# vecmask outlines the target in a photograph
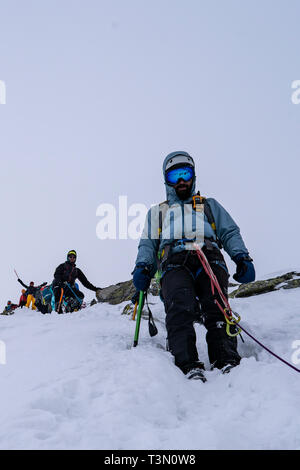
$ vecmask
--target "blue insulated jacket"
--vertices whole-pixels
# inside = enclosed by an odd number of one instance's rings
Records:
[[[197,223],[196,219],[197,215],[192,208],[192,198],[195,194],[196,178],[194,178],[191,194],[189,198],[183,201],[179,199],[174,188],[165,183],[167,200],[171,215],[167,214],[164,219],[162,232],[159,237],[159,213],[160,209],[159,205],[153,206],[147,213],[144,230],[139,243],[136,264],[143,263],[150,268],[152,277],[157,269],[157,254],[167,245],[172,245],[171,253],[175,253],[187,249],[185,242],[194,240],[199,243],[198,236],[205,244],[205,239],[208,238],[215,241],[216,245],[216,234],[228,254],[232,258],[239,254],[249,254],[241,236],[239,228],[227,211],[213,198],[207,198],[206,201],[210,208],[216,225],[216,233],[215,233],[207,219],[206,215],[202,214],[202,223]],[[185,152],[182,151],[169,154],[165,159],[163,165],[163,174],[165,179],[165,169],[167,164],[170,159],[177,155],[183,155],[190,156]],[[187,218],[193,217],[193,232],[187,228]],[[181,217],[180,229],[180,233],[176,232],[176,218]],[[184,243],[177,243],[180,239]],[[174,245],[175,240],[177,242],[175,247]]]

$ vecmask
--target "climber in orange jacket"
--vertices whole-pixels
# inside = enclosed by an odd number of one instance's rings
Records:
[[[22,307],[26,306],[27,302],[27,296],[25,292],[26,292],[25,289],[22,289],[22,295],[20,297],[19,303],[19,307],[24,308]]]

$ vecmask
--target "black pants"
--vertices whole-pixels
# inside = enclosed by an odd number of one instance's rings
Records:
[[[206,338],[210,363],[216,367],[221,368],[228,363],[239,364],[240,357],[237,351],[237,339],[227,335],[224,316],[216,304],[212,293],[210,279],[204,271],[196,253],[191,252],[173,256],[167,266],[167,270],[162,279],[162,293],[166,314],[166,324],[169,348],[175,359],[175,364],[185,372],[193,368],[199,360],[196,345],[196,336],[193,324],[203,313],[203,321],[207,331]],[[212,268],[225,295],[227,296],[228,282],[228,275],[225,269],[209,259]],[[220,302],[219,294],[217,298]]]
[[[64,288],[64,298],[67,299],[75,299],[79,304],[78,300],[79,298],[79,301],[82,301],[85,295],[74,286],[71,286],[71,290],[67,285],[64,285],[63,290]],[[58,304],[61,296],[61,287],[58,285],[53,285],[53,290],[55,298],[56,305]],[[59,313],[63,312],[62,311],[62,306],[60,306]]]

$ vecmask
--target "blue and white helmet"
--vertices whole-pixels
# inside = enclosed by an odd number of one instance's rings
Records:
[[[167,160],[165,167],[165,172],[169,170],[171,168],[178,165],[189,165],[193,167],[194,168],[195,166],[193,158],[186,152],[181,151],[183,152],[177,151],[179,152],[174,152],[168,155]]]

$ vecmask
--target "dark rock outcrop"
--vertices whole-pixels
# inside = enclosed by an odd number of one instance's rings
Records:
[[[300,272],[293,271],[283,275],[265,280],[260,280],[247,284],[241,285],[231,293],[228,297],[233,298],[248,297],[266,293],[281,289],[291,289],[300,287]],[[126,301],[130,301],[135,293],[135,289],[132,280],[128,281],[122,282],[107,287],[100,290],[96,294],[98,302],[107,302],[110,304],[115,305]],[[155,296],[159,296],[159,288],[156,281],[152,280],[150,288],[148,292]],[[237,287],[237,284],[230,284],[230,287]]]
[[[134,294],[135,294],[136,290],[133,284],[132,280],[126,281],[118,283],[102,289],[96,292],[98,302],[107,302],[113,305],[121,303],[125,301],[130,301]],[[159,288],[155,280],[151,280],[151,285],[148,292],[153,295],[159,295]]]
[[[250,297],[250,296],[262,294],[270,292],[281,289],[290,289],[300,287],[300,273],[293,271],[277,277],[265,280],[256,281],[248,284],[240,285],[239,288],[230,293],[229,297],[232,298]]]

